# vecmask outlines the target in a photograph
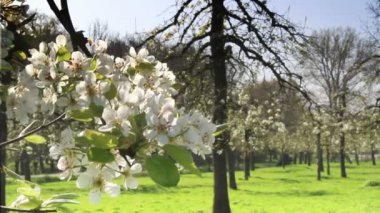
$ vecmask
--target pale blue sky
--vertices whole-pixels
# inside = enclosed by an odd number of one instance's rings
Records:
[[[79,0],[68,0],[73,22],[77,30],[87,30],[89,25],[97,19],[103,22],[107,22],[111,31],[123,35],[127,32],[130,33],[148,31],[170,17],[175,9],[171,6],[176,2],[173,0]],[[370,18],[367,9],[367,3],[371,0],[270,0],[270,6],[280,13],[286,13],[293,22],[303,25],[309,30],[318,29],[326,27],[349,26],[355,28],[359,31],[364,31],[364,26]],[[42,12],[52,15],[46,0],[27,0],[32,9],[37,9]]]

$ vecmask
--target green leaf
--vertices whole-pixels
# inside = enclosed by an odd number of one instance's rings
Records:
[[[83,135],[76,137],[76,140],[80,143],[91,144],[98,148],[103,149],[108,149],[117,147],[118,143],[118,139],[116,136],[109,134],[87,129],[83,133]]]
[[[134,116],[133,117],[133,124],[134,124],[136,128],[141,129],[142,129],[147,125],[146,120],[146,114],[144,113],[140,113],[142,114],[138,114]]]
[[[69,115],[72,119],[83,122],[91,122],[93,120],[93,116],[94,116],[91,110],[87,109],[81,109],[77,110],[73,110],[69,112]]]
[[[101,117],[103,112],[104,108],[103,106],[97,105],[93,103],[91,103],[89,107],[89,108],[94,116],[99,117]]]
[[[54,195],[49,199],[76,199],[80,197],[75,193],[65,193],[61,194]]]
[[[135,68],[138,72],[147,73],[149,73],[153,71],[156,64],[152,63],[145,62],[141,62],[137,64]]]
[[[0,69],[1,73],[3,71],[9,71],[13,70],[13,67],[6,61],[2,59],[1,58],[0,65]]]
[[[111,150],[96,148],[94,147],[89,150],[87,154],[88,155],[88,159],[93,162],[102,163],[108,163],[114,161],[115,157],[114,156],[110,151]]]
[[[69,199],[65,199],[59,198],[61,199],[49,199],[45,201],[41,204],[41,207],[45,208],[46,207],[59,205],[64,204],[79,204],[79,202],[74,200]]]
[[[67,49],[66,47],[60,47],[58,50],[57,54],[58,62],[66,61],[70,60],[71,56],[71,54]]]
[[[96,70],[97,66],[97,60],[95,57],[91,59],[90,65],[88,70]]]
[[[222,124],[217,126],[216,125],[217,131],[213,133],[213,136],[216,137],[220,135],[225,131],[227,130],[228,126],[228,124]]]
[[[190,151],[185,148],[185,147],[177,145],[171,144],[167,144],[163,147],[165,151],[165,152],[178,163],[191,172],[199,176],[201,176],[201,173],[195,165],[193,161],[193,158]]]
[[[35,198],[40,196],[40,192],[30,187],[18,187],[17,190],[18,193],[24,195],[28,197],[35,197]]]
[[[26,52],[21,51],[17,51],[16,53],[18,57],[22,60],[26,60],[27,58],[26,54],[24,53]]]
[[[31,135],[30,135],[24,138],[26,141],[34,144],[42,144],[46,142],[47,141],[43,136],[35,134]]]
[[[58,205],[55,207],[58,213],[74,213],[78,211],[75,211],[71,208],[69,208],[65,206],[62,205]]]
[[[19,206],[25,209],[35,209],[39,207],[40,207],[40,206],[43,201],[39,199],[35,198],[28,197],[30,198],[28,198],[29,200],[30,201],[24,204],[22,204]]]
[[[149,175],[153,181],[160,185],[167,187],[172,187],[177,185],[180,179],[179,173],[175,164],[171,159],[161,156],[152,156],[146,160],[145,165]]]
[[[104,94],[105,97],[109,100],[110,100],[116,97],[117,93],[117,89],[115,85],[112,83],[111,82],[109,90],[105,93]]]
[[[130,67],[127,69],[127,73],[130,75],[133,75],[137,72],[135,68]]]

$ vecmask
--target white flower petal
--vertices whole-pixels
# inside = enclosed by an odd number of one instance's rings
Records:
[[[124,187],[127,189],[137,189],[138,185],[137,179],[132,176],[128,176],[130,177],[126,177],[124,181]]]
[[[135,50],[132,46],[129,51],[129,55],[133,57],[136,57],[137,55]]]
[[[115,127],[111,124],[108,124],[104,125],[98,128],[99,131],[104,132],[108,132],[113,131],[111,130]]]
[[[160,134],[157,136],[157,140],[158,144],[162,146],[168,143],[169,143],[169,137],[165,134]]]
[[[137,174],[142,172],[142,167],[140,163],[135,163],[135,165],[134,163],[130,169],[131,173],[132,174]]]
[[[120,195],[120,186],[117,184],[109,182],[106,182],[104,188],[105,193],[106,193],[111,197],[116,197]]]
[[[87,171],[85,173],[81,173],[77,179],[76,184],[77,188],[82,189],[88,188],[92,185],[93,181],[93,180],[92,176],[89,175]]]
[[[96,204],[100,202],[101,200],[101,192],[99,188],[96,188],[92,189],[89,193],[89,201],[94,204]]]
[[[109,107],[105,107],[107,108],[104,108],[102,115],[102,117],[107,123],[113,121],[116,117],[117,114],[115,110]]]
[[[138,53],[138,57],[142,58],[146,58],[149,54],[148,50],[145,48],[141,48]]]
[[[66,45],[67,41],[66,37],[63,35],[58,35],[56,39],[56,44],[60,47],[61,47]]]

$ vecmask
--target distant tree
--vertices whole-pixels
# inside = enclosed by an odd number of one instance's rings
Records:
[[[373,71],[378,62],[375,55],[376,51],[375,47],[371,41],[362,38],[351,28],[337,28],[333,29],[325,29],[313,33],[305,47],[301,51],[301,66],[306,70],[313,84],[320,88],[323,92],[322,96],[327,100],[327,106],[330,116],[334,117],[340,126],[339,138],[340,142],[340,154],[341,176],[347,177],[345,166],[345,134],[343,130],[343,125],[346,119],[347,112],[350,110],[350,102],[357,92],[359,92],[361,84],[365,81],[366,73]]]

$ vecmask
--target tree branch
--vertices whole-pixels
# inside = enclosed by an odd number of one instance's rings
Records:
[[[58,211],[54,209],[44,210],[27,209],[23,209],[13,208],[5,206],[0,206],[0,210],[1,209],[8,211],[23,212],[39,213],[53,212],[57,212]]]
[[[79,47],[83,52],[84,52],[87,57],[91,57],[92,55],[86,47],[87,39],[83,34],[81,31],[75,31],[75,29],[72,23],[67,3],[67,0],[61,0],[61,10],[59,10],[54,0],[47,0],[48,3],[51,9],[61,23],[69,34],[73,45],[74,50],[78,50]]]
[[[59,121],[64,118],[65,114],[66,113],[63,113],[53,120],[46,124],[44,124],[38,127],[33,129],[22,135],[4,142],[0,143],[0,147],[5,146],[23,139],[24,138],[41,130],[46,128],[51,125]]]

